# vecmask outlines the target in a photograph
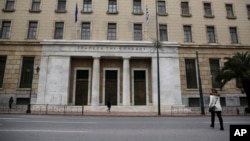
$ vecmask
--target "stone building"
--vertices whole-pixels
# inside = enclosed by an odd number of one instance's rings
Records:
[[[250,0],[237,1],[233,0],[156,0],[77,0],[73,1],[67,0],[28,0],[24,1],[14,0],[1,0],[0,5],[1,10],[0,15],[0,103],[7,103],[10,96],[14,97],[16,104],[27,104],[29,100],[29,93],[31,93],[31,104],[83,105],[92,110],[102,109],[108,100],[121,111],[130,110],[134,111],[145,110],[156,111],[158,100],[157,65],[156,41],[160,40],[159,57],[160,87],[161,107],[182,106],[199,107],[199,89],[196,51],[199,55],[199,66],[205,105],[208,105],[208,97],[211,88],[219,88],[215,78],[219,70],[223,65],[223,58],[231,56],[237,52],[249,51],[250,47]],[[241,89],[236,87],[236,82],[232,81],[224,87],[221,93],[223,106],[245,106],[245,97],[242,93]]]

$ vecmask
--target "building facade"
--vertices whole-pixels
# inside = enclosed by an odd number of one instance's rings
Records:
[[[199,66],[205,106],[208,104],[208,98],[211,88],[220,88],[215,78],[223,64],[223,58],[232,56],[236,52],[250,51],[250,42],[248,38],[250,34],[250,2],[246,0],[237,1],[231,0],[195,0],[102,0],[29,0],[25,1],[13,0],[1,0],[0,25],[1,29],[0,38],[0,103],[7,103],[10,96],[14,97],[16,104],[24,104],[29,102],[29,93],[31,93],[31,104],[73,105],[83,105],[92,110],[105,106],[108,100],[120,110],[143,110],[155,111],[158,103],[157,54],[156,43],[160,43],[159,51],[160,99],[161,107],[180,106],[199,107],[200,103],[198,76],[198,62]],[[223,106],[245,106],[245,96],[236,85],[236,81],[231,81],[220,91],[222,99]],[[195,58],[197,51],[199,59]]]

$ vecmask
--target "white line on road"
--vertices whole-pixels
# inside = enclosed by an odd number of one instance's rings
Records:
[[[18,122],[31,123],[61,123],[59,124],[63,123],[76,124],[96,124],[96,122],[74,122],[60,121],[11,121],[14,122]]]
[[[0,130],[0,132],[37,132],[42,133],[40,132],[51,133],[85,133],[89,131],[73,131],[59,130]]]

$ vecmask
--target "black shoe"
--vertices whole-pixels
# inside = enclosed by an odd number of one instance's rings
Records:
[[[219,129],[223,131],[225,129],[223,127]]]
[[[211,128],[214,128],[214,125],[210,125]]]

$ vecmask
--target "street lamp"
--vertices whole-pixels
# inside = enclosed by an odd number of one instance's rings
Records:
[[[26,113],[31,113],[31,96],[32,88],[33,78],[33,74],[34,70],[33,72],[33,66],[32,69],[28,68],[27,67],[26,71],[29,75],[30,77],[31,75],[31,82],[29,94],[29,104],[28,102]],[[36,70],[37,74],[38,74],[40,70],[39,66],[37,66]]]
[[[157,50],[157,78],[158,94],[158,114],[160,117],[161,113],[160,100],[160,79],[159,64],[159,49],[161,45],[159,40],[158,25],[158,14],[157,10],[158,4],[158,0],[155,0],[155,6],[156,12],[155,10],[156,14],[155,12],[156,18],[156,37],[155,46]]]

